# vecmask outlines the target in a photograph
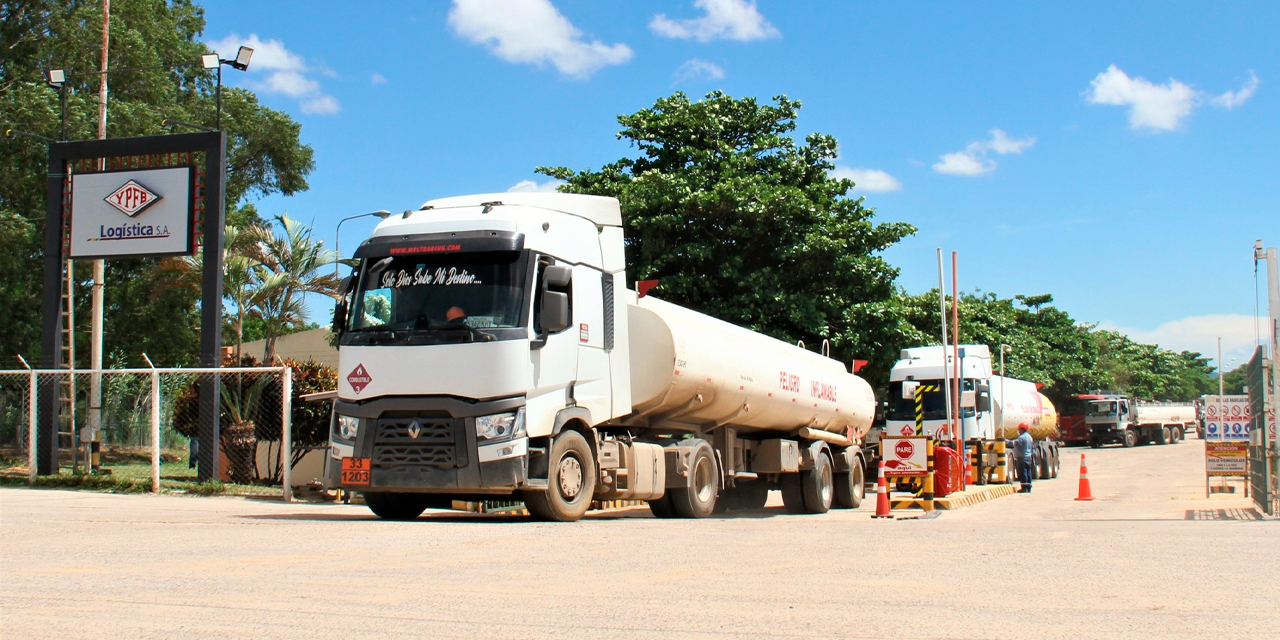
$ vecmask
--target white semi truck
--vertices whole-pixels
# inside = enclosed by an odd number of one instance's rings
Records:
[[[960,416],[952,418],[958,426],[960,439],[968,445],[982,445],[996,440],[1017,438],[1017,425],[1025,423],[1036,442],[1033,464],[1037,478],[1057,478],[1060,467],[1057,414],[1052,402],[1040,392],[1034,383],[993,374],[990,349],[985,345],[963,345],[958,348],[961,403]],[[950,441],[957,435],[941,429],[947,424],[947,400],[950,396],[944,385],[951,384],[953,390],[956,367],[952,348],[938,346],[905,348],[890,372],[889,404],[884,431],[887,436],[903,436],[916,434],[918,406],[924,435]],[[978,469],[979,482],[984,482],[987,476],[984,469]],[[982,456],[982,466],[991,466],[991,456]]]
[[[593,500],[645,500],[658,517],[704,517],[723,509],[763,507],[770,489],[780,489],[789,512],[821,513],[832,507],[856,508],[863,498],[865,458],[860,443],[873,418],[874,397],[869,385],[838,361],[627,289],[620,207],[613,198],[553,193],[501,193],[438,199],[382,222],[354,254],[358,261],[334,315],[339,341],[339,381],[326,474],[330,486],[361,492],[372,512],[386,519],[410,519],[429,507],[447,507],[450,501],[522,499],[533,515],[560,522],[581,519]]]
[[[1091,400],[1084,420],[1089,427],[1091,447],[1098,448],[1106,444],[1117,443],[1127,447],[1148,443],[1159,444],[1177,443],[1184,439],[1186,432],[1196,430],[1198,423],[1197,412],[1193,404],[1142,403],[1127,395],[1105,395],[1097,399]]]

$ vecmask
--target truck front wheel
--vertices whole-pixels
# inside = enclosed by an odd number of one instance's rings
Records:
[[[671,499],[671,503],[677,516],[685,518],[704,518],[713,514],[717,501],[719,485],[719,472],[714,453],[710,444],[705,441],[698,441],[689,456],[688,475],[686,481],[686,486],[668,489]]]
[[[1123,436],[1123,446],[1127,448],[1133,448],[1137,443],[1137,435],[1133,429],[1126,429]]]
[[[574,431],[563,431],[553,442],[548,461],[548,488],[544,491],[523,491],[523,497],[530,514],[540,519],[565,522],[576,521],[584,515],[590,506],[595,488],[597,472],[590,446],[582,435]]]

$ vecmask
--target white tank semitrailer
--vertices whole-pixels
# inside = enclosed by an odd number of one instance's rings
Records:
[[[867,381],[849,372],[841,362],[649,296],[628,305],[632,405],[636,413],[654,420],[654,425],[675,429],[733,425],[743,434],[757,431],[793,435],[804,427],[841,434],[864,435],[873,421],[875,406],[874,394]]]
[[[1056,439],[1059,433],[1057,411],[1051,401],[1038,390],[1033,382],[998,376],[991,376],[991,395],[995,418],[995,438],[1013,439],[1018,436],[1017,425],[1024,422],[1030,427],[1029,432],[1035,440]],[[1001,406],[1002,397],[1007,406]],[[1001,384],[1005,385],[1001,396]]]
[[[1146,425],[1151,424],[1159,424],[1168,426],[1177,425],[1194,425],[1197,419],[1194,405],[1143,405],[1139,404],[1137,408],[1137,423]]]

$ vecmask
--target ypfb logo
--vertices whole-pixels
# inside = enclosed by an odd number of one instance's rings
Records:
[[[130,217],[134,217],[162,198],[137,182],[131,179],[123,185],[104,198],[104,201]]]
[[[357,395],[372,382],[372,378],[362,364],[358,364],[356,368],[347,376],[347,380]]]

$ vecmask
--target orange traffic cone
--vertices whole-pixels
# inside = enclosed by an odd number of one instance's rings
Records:
[[[1087,467],[1085,461],[1085,454],[1081,453],[1081,460],[1079,486],[1079,492],[1078,497],[1074,500],[1081,501],[1092,501],[1094,498],[1091,493],[1090,483],[1088,477]]]
[[[871,517],[876,518],[893,518],[890,512],[890,507],[884,470],[883,460],[879,464],[877,488],[877,498],[876,513]]]

